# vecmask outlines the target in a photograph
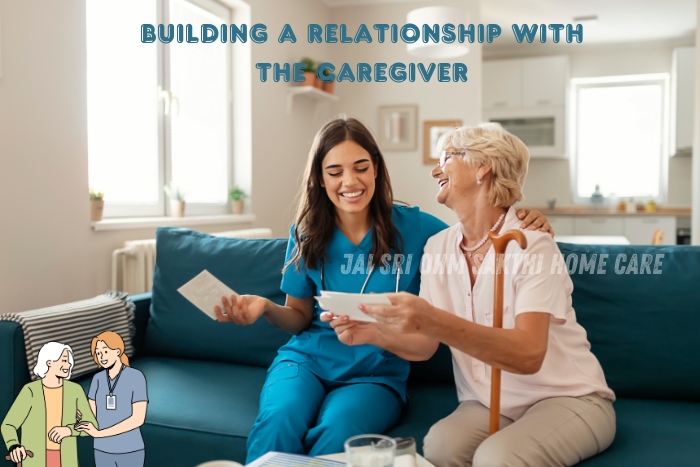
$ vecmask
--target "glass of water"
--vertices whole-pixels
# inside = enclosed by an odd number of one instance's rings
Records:
[[[417,467],[416,454],[416,446],[415,439],[411,437],[404,438],[396,438],[397,448],[396,447],[394,467]]]
[[[348,467],[393,467],[396,450],[396,442],[393,438],[383,435],[369,434],[353,436],[344,442],[347,464]]]

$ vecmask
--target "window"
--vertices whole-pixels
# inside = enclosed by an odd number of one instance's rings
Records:
[[[574,127],[573,136],[572,184],[575,201],[582,203],[588,202],[597,185],[605,196],[611,196],[664,202],[666,197],[667,149],[667,104],[668,74],[572,80],[574,93],[573,118]]]
[[[91,188],[105,192],[105,217],[166,215],[165,184],[184,190],[190,214],[222,214],[227,212],[227,191],[231,183],[232,152],[231,129],[231,43],[192,44],[173,40],[171,44],[141,43],[140,30],[142,24],[190,24],[197,35],[201,24],[229,24],[232,15],[229,9],[211,0],[86,0],[87,41],[87,78],[89,180]]]

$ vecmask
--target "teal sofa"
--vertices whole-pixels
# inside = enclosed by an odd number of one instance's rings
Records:
[[[205,268],[238,292],[264,295],[280,304],[285,299],[279,287],[287,239],[246,240],[216,237],[180,228],[161,228],[157,234],[157,260],[152,293],[133,296],[136,307],[135,353],[131,363],[147,377],[149,402],[146,424],[142,427],[148,466],[190,467],[211,459],[245,460],[246,439],[257,413],[259,392],[266,376],[266,368],[288,336],[263,320],[246,328],[215,322],[188,303],[175,289]],[[559,244],[575,284],[573,302],[580,323],[586,328],[593,350],[603,366],[609,383],[617,395],[618,434],[612,446],[603,454],[579,464],[586,467],[611,466],[700,466],[700,247],[594,246]],[[457,405],[449,350],[443,346],[430,361],[412,364],[408,393],[410,400],[401,418],[389,434],[423,439],[431,424],[450,413]],[[0,322],[0,416],[4,416],[21,387],[28,381],[22,331],[16,323]],[[91,439],[79,439],[80,465],[93,466]],[[92,375],[77,380],[87,388]]]

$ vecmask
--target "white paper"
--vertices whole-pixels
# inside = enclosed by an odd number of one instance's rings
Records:
[[[369,322],[377,322],[374,318],[363,313],[358,307],[363,304],[369,305],[370,304],[391,305],[389,298],[384,294],[371,294],[345,293],[326,291],[321,291],[321,297],[315,297],[322,309],[332,312],[335,316],[347,316],[353,320]]]
[[[412,454],[407,454],[401,455],[395,457],[394,463],[394,467],[417,467],[416,456]]]
[[[214,307],[218,305],[223,308],[221,300],[222,296],[230,297],[232,295],[239,295],[231,289],[209,272],[204,270],[177,290],[179,292],[205,314],[215,320],[217,319]]]
[[[271,451],[252,462],[246,465],[246,467],[346,467],[345,462],[326,458],[331,456],[315,457],[299,454],[290,454]],[[339,455],[344,459],[345,453]]]

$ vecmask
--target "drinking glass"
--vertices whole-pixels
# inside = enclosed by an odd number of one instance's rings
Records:
[[[410,437],[404,438],[396,438],[395,440],[397,444],[395,456],[394,467],[417,467],[416,452],[416,443],[414,438]]]
[[[348,467],[393,467],[396,450],[396,441],[392,438],[384,435],[368,434],[354,436],[348,439],[344,442],[347,464]]]

